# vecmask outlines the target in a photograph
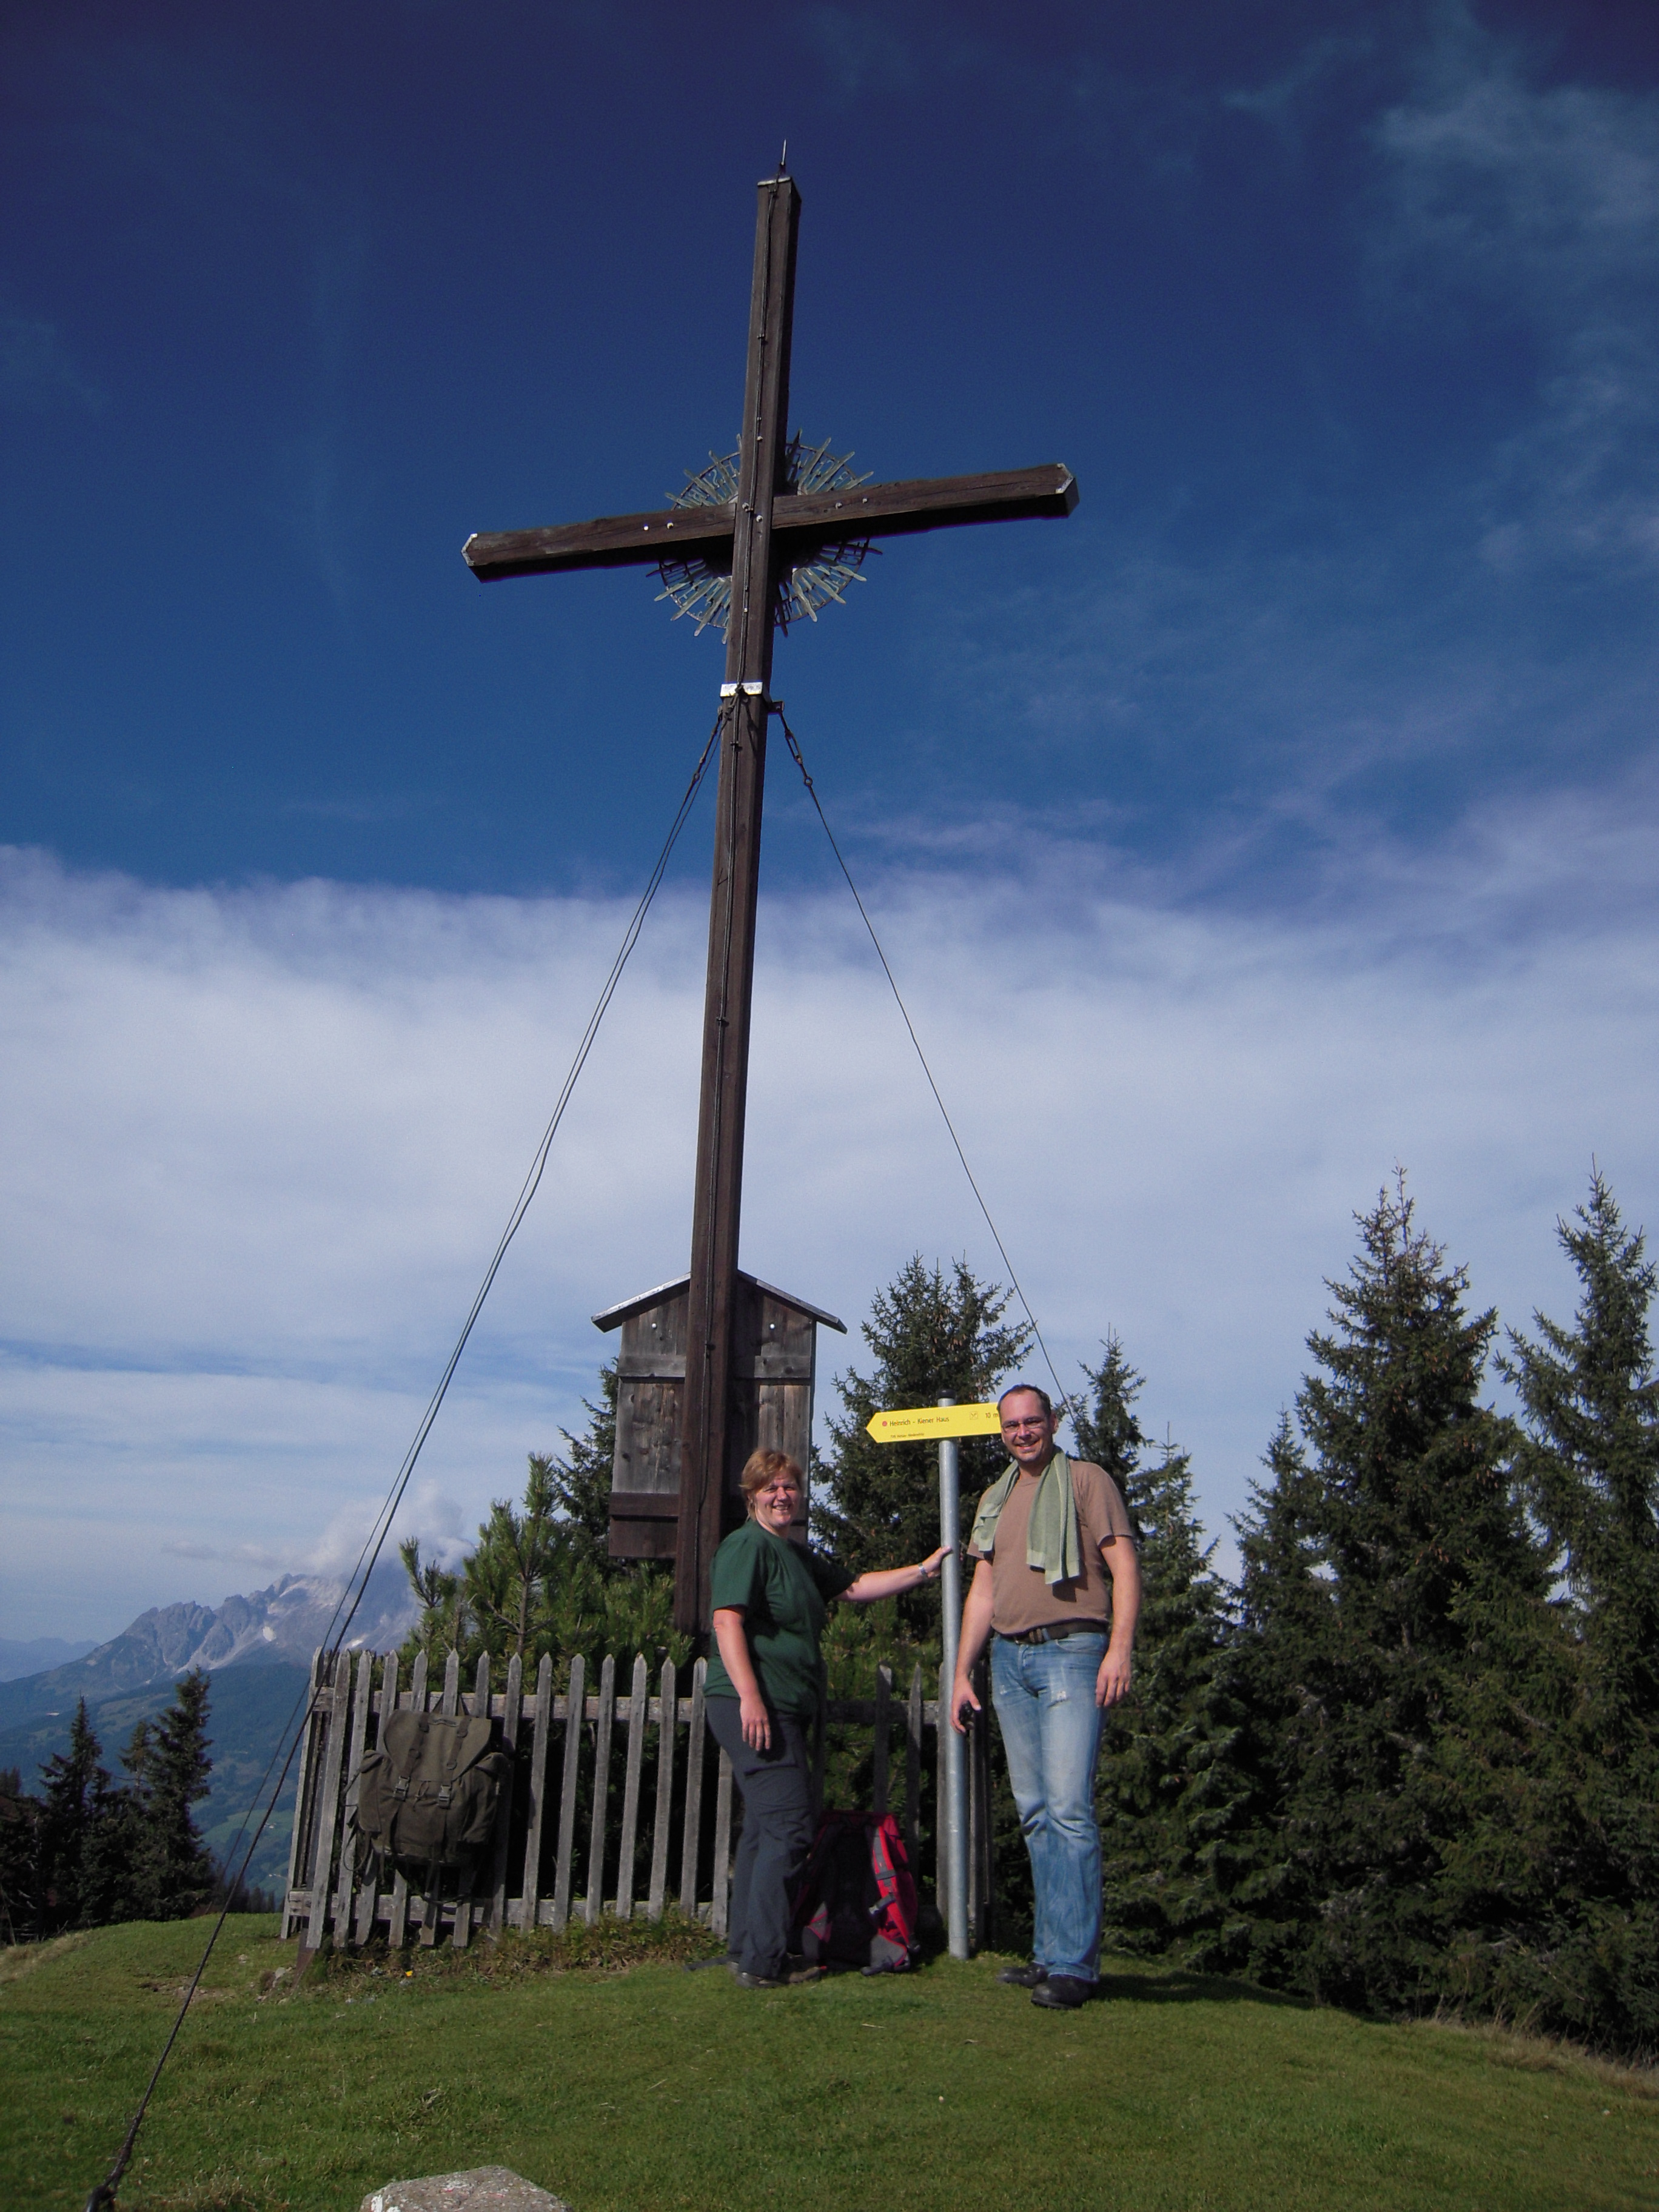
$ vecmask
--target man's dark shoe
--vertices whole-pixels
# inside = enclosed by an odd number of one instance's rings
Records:
[[[1042,2008],[1069,2010],[1080,2008],[1089,2001],[1093,1990],[1094,1984],[1078,1978],[1061,1975],[1048,1977],[1032,1990],[1031,2003]]]
[[[1048,1980],[1048,1968],[1034,1963],[1022,1966],[1012,1966],[1000,1970],[996,1978],[999,1984],[1032,1990],[1038,1987]]]

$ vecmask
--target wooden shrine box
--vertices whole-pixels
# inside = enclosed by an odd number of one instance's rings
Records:
[[[609,1540],[611,1556],[672,1562],[675,1553],[682,1462],[680,1416],[684,1376],[690,1277],[685,1275],[592,1316],[597,1328],[622,1330]],[[809,1467],[818,1323],[846,1334],[845,1324],[831,1314],[738,1272],[732,1361],[734,1399],[726,1474],[725,1526],[735,1526],[744,1512],[738,1480],[751,1450],[766,1446],[783,1450],[805,1469]],[[805,1538],[805,1499],[797,1534]]]

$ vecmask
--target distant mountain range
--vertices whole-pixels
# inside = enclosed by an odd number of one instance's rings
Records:
[[[72,1715],[77,1698],[95,1704],[172,1683],[195,1667],[212,1672],[241,1664],[307,1663],[329,1628],[344,1585],[339,1577],[288,1575],[263,1591],[227,1598],[216,1609],[189,1601],[146,1611],[115,1638],[68,1662],[0,1685],[0,1732],[32,1716]],[[416,1604],[401,1565],[396,1559],[378,1565],[347,1638],[351,1649],[389,1650],[400,1644],[416,1617]]]
[[[152,1717],[170,1703],[175,1681],[198,1666],[212,1675],[208,1729],[213,1761],[211,1795],[197,1811],[198,1824],[210,1844],[222,1855],[228,1849],[302,1694],[313,1653],[327,1632],[343,1586],[339,1577],[287,1575],[264,1591],[228,1598],[217,1609],[187,1601],[147,1611],[108,1643],[88,1648],[44,1638],[57,1662],[21,1679],[0,1680],[0,1770],[18,1767],[26,1791],[38,1788],[40,1766],[65,1747],[78,1699],[85,1698],[106,1768],[119,1780],[119,1755],[138,1720]],[[350,1649],[396,1649],[415,1620],[418,1608],[399,1563],[377,1567],[346,1642]],[[252,1882],[279,1890],[284,1880],[294,1796],[293,1775],[249,1871]],[[14,1644],[0,1650],[40,1648]]]
[[[0,1638],[0,1683],[64,1664],[93,1650],[96,1646],[93,1638],[71,1642],[60,1638],[49,1637],[25,1641]]]

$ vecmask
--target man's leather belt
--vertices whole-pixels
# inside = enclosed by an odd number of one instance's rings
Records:
[[[1022,1644],[1036,1644],[1056,1641],[1073,1634],[1085,1632],[1108,1634],[1107,1624],[1103,1621],[1075,1621],[1040,1626],[1010,1634],[1000,1632],[994,1632],[1000,1639]]]

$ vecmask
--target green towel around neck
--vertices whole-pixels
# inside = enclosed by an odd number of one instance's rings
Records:
[[[1057,1447],[1039,1477],[1028,1521],[1026,1565],[1040,1570],[1048,1585],[1078,1579],[1082,1574],[1082,1556],[1070,1461]],[[982,1494],[976,1510],[970,1541],[975,1552],[988,1556],[994,1547],[996,1528],[1003,1508],[1021,1472],[1017,1463],[1011,1463],[1003,1474]]]

